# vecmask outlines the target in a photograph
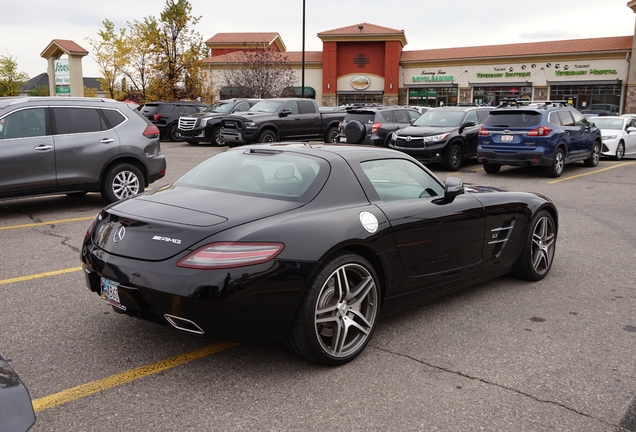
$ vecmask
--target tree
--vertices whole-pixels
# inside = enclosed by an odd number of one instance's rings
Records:
[[[249,50],[226,54],[227,59],[226,68],[222,74],[226,86],[235,89],[240,93],[240,97],[265,98],[278,97],[285,87],[293,86],[295,81],[295,75],[286,55],[281,53],[265,50]]]
[[[29,78],[28,74],[24,72],[19,72],[17,63],[13,56],[9,54],[6,56],[0,55],[0,96],[18,96],[20,93],[20,87],[23,86],[28,82]]]
[[[99,39],[88,39],[95,53],[94,58],[102,75],[100,82],[102,89],[108,93],[112,99],[116,99],[121,94],[121,90],[116,85],[117,80],[120,75],[125,63],[125,52],[124,45],[125,29],[121,29],[116,31],[114,23],[106,19],[102,21],[104,28],[98,32]]]
[[[132,94],[136,95],[134,100],[146,101],[146,93],[152,74],[152,67],[154,60],[156,51],[154,43],[158,35],[158,23],[154,17],[147,17],[142,21],[138,21],[128,22],[128,31],[124,39],[122,47],[122,53],[125,59],[121,72],[129,80],[129,87],[126,94],[128,95]]]

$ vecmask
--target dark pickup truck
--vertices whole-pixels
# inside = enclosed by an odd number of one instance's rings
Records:
[[[220,135],[222,116],[246,111],[261,99],[250,99],[236,98],[232,99],[222,100],[212,104],[202,112],[179,117],[178,128],[179,135],[190,144],[195,145],[201,143],[210,144],[220,146],[225,145]]]
[[[345,116],[345,111],[336,111],[329,113],[321,113],[315,101],[311,99],[293,98],[264,99],[256,104],[246,112],[239,115],[224,116],[222,122],[221,137],[228,146],[232,147],[250,143],[275,142],[295,140],[311,140],[320,139],[327,143],[336,141],[338,134],[338,126]]]

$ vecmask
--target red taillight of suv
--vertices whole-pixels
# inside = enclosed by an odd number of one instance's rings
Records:
[[[539,128],[528,131],[527,134],[529,136],[547,136],[551,133],[551,128],[543,126],[539,127]]]
[[[159,130],[156,126],[152,125],[148,125],[145,129],[142,135],[148,138],[155,138],[159,136],[160,135],[160,131]]]
[[[481,136],[488,136],[489,134],[488,130],[484,129],[480,126],[478,130],[478,135]]]
[[[383,123],[378,122],[374,122],[371,127],[371,132],[372,134],[376,132],[381,128],[382,124]]]
[[[159,119],[164,115],[162,114],[155,114],[152,117],[154,122],[155,121],[159,121]]]

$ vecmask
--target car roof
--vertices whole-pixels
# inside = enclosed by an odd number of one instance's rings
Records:
[[[10,97],[0,98],[0,109],[12,105],[16,105],[34,103],[52,103],[56,105],[65,105],[81,103],[100,104],[112,103],[117,104],[123,103],[113,99],[105,98],[74,97],[63,97],[41,96],[20,96],[16,97]]]

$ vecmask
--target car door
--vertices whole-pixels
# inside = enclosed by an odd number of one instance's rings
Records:
[[[563,139],[566,143],[568,151],[567,157],[570,159],[577,159],[586,148],[582,135],[582,127],[575,124],[574,119],[568,110],[560,110],[557,112],[563,129]]]
[[[479,125],[480,125],[478,116],[476,111],[469,111],[466,116],[461,126],[460,125],[461,134],[464,138],[465,145],[464,154],[465,156],[475,155],[477,150]]]
[[[95,183],[99,181],[102,170],[110,160],[118,155],[120,144],[120,138],[114,129],[110,128],[100,109],[91,107],[52,107],[57,166],[57,182],[59,187]]]
[[[447,282],[465,276],[470,266],[480,263],[484,247],[485,210],[480,202],[471,194],[462,194],[447,202],[443,200],[444,188],[426,171],[412,161],[404,159],[385,159],[360,163],[361,168],[372,190],[370,194],[372,202],[380,208],[390,222],[404,272],[409,276],[426,278],[421,281],[428,286]]]
[[[624,137],[625,147],[625,154],[636,154],[636,131],[629,131],[629,128],[636,128],[636,119],[633,118],[626,120],[625,125]]]
[[[296,137],[302,134],[302,121],[298,106],[298,102],[294,100],[285,102],[280,111],[288,109],[292,113],[279,118],[277,122],[279,131],[280,138],[281,140]]]
[[[55,190],[56,186],[55,173],[56,168],[55,155],[55,144],[50,132],[49,122],[47,122],[47,109],[43,107],[33,107],[14,111],[0,119],[0,182],[0,195],[7,195],[11,193],[23,193]]]
[[[302,128],[301,133],[303,136],[308,138],[321,136],[322,118],[316,107],[315,103],[309,100],[298,101],[299,109],[302,121]]]

